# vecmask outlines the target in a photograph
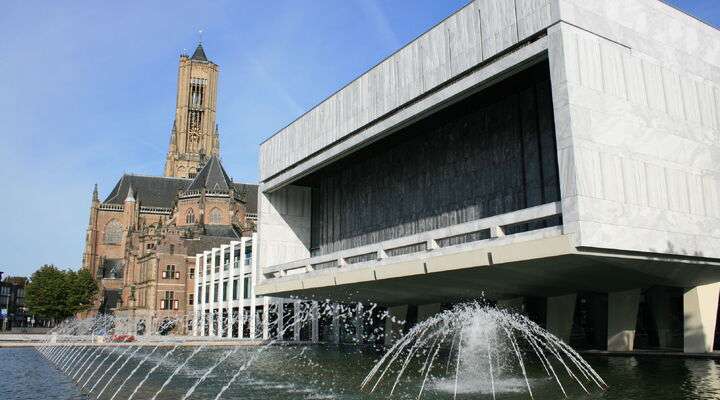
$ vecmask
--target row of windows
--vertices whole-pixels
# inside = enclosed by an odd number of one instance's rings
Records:
[[[244,288],[243,299],[250,299],[250,276],[244,277]],[[232,300],[239,300],[239,278],[233,279]],[[210,303],[210,286],[205,284],[204,288],[204,292],[202,285],[197,288],[199,294],[202,290],[204,293],[205,303]],[[228,301],[228,281],[223,282],[223,288],[222,301]],[[217,303],[219,296],[219,286],[216,282],[213,287],[214,290],[213,301]]]
[[[222,215],[221,211],[217,208],[213,208],[209,214],[209,224],[222,224]],[[194,215],[194,210],[191,208],[186,211],[186,224],[194,224],[196,220],[195,213]]]
[[[248,266],[251,265],[252,257],[252,248],[246,246],[243,259],[244,261],[244,265]],[[234,262],[236,267],[240,266],[241,256],[241,250],[236,248],[234,255]],[[222,265],[225,265],[225,270],[228,270],[230,259],[230,253],[225,251]],[[219,270],[219,265],[221,265],[221,255],[219,252],[215,257],[214,261],[216,267],[215,269],[217,273]],[[212,259],[209,255],[206,259],[207,265],[206,272],[209,273],[211,267]]]
[[[104,230],[103,241],[106,244],[120,244],[123,234],[123,227],[121,223],[115,219],[113,219],[107,223]],[[213,208],[209,214],[209,224],[222,224],[222,212],[217,208]],[[186,214],[186,224],[194,224],[196,220],[193,209],[189,208]],[[147,249],[150,250],[155,248],[154,244],[147,244]]]

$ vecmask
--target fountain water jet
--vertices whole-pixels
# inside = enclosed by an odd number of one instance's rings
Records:
[[[552,364],[558,364],[566,371],[569,380],[576,383],[585,393],[589,393],[588,384],[604,389],[608,386],[599,375],[569,346],[525,317],[473,302],[458,305],[416,325],[400,338],[376,364],[361,384],[372,393],[378,389],[394,366],[400,363],[388,394],[392,395],[402,379],[407,377],[410,364],[421,355],[426,355],[420,368],[420,387],[417,398],[421,398],[427,384],[432,383],[437,391],[452,389],[454,399],[460,391],[490,393],[495,398],[497,391],[521,391],[522,386],[533,399],[532,382],[526,364],[533,361],[539,364],[547,377],[555,381],[563,395],[567,398],[567,393]],[[438,353],[449,346],[448,361],[444,373],[433,365]],[[454,376],[447,376],[450,371],[450,362],[454,359]],[[447,387],[452,380],[452,388]]]

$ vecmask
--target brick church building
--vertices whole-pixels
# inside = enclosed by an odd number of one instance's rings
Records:
[[[195,254],[250,234],[255,230],[257,207],[257,185],[233,182],[223,167],[219,157],[219,136],[215,118],[219,66],[208,60],[201,43],[191,56],[181,55],[178,76],[177,107],[163,176],[124,174],[102,202],[96,186],[93,193],[82,266],[93,273],[100,285],[100,293],[95,308],[88,314],[113,313],[134,318],[150,329],[156,329],[165,321],[179,318],[181,322],[175,329],[183,333],[190,322],[186,317],[192,309],[194,294]]]

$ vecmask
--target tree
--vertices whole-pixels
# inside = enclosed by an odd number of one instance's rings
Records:
[[[98,286],[91,274],[87,269],[82,269],[76,272],[68,270],[69,290],[69,294],[66,303],[68,310],[75,314],[87,310],[92,307],[94,298],[98,291]]]
[[[27,305],[32,313],[38,316],[52,319],[56,321],[67,318],[79,312],[84,311],[90,308],[98,291],[97,285],[88,271],[84,269],[77,272],[70,270],[61,270],[52,265],[45,265],[35,272],[32,276],[25,293]]]

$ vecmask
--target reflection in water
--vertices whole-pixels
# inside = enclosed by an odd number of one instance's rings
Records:
[[[717,360],[685,360],[684,365],[688,372],[681,388],[683,394],[687,399],[712,398],[720,398],[720,367]]]
[[[245,374],[241,374],[235,383],[222,397],[226,399],[239,398],[244,400],[315,399],[388,399],[385,395],[367,393],[360,390],[360,383],[379,357],[379,353],[359,350],[352,346],[342,347],[302,346],[296,347],[272,347]],[[615,400],[703,400],[720,399],[720,364],[715,360],[650,357],[612,357],[588,356],[587,360],[610,386],[605,392],[597,391],[588,396],[580,392],[570,393],[570,399]],[[67,375],[55,369],[32,348],[0,349],[0,385],[3,400],[37,399],[54,400],[78,400],[95,398],[83,396]],[[166,388],[158,399],[178,399],[230,349],[226,348],[208,348],[190,360],[189,364]],[[213,399],[221,388],[213,382],[225,382],[242,367],[255,350],[241,348],[211,373],[210,378],[196,389],[191,399]],[[142,386],[134,399],[149,399],[156,393],[166,379],[195,349],[178,347]],[[173,348],[159,347],[127,382],[116,400],[126,398],[162,357]],[[534,399],[562,399],[553,382],[536,382],[539,387]],[[492,395],[479,388],[466,387],[458,391],[458,399],[491,399]],[[452,399],[452,394],[440,382],[426,392],[429,399]],[[148,347],[137,353],[126,367],[129,374],[154,348]],[[529,399],[527,392],[510,390],[498,395],[498,399]],[[117,378],[112,389],[103,394],[103,400],[108,399],[123,381]],[[418,394],[396,393],[396,399],[414,398]]]

